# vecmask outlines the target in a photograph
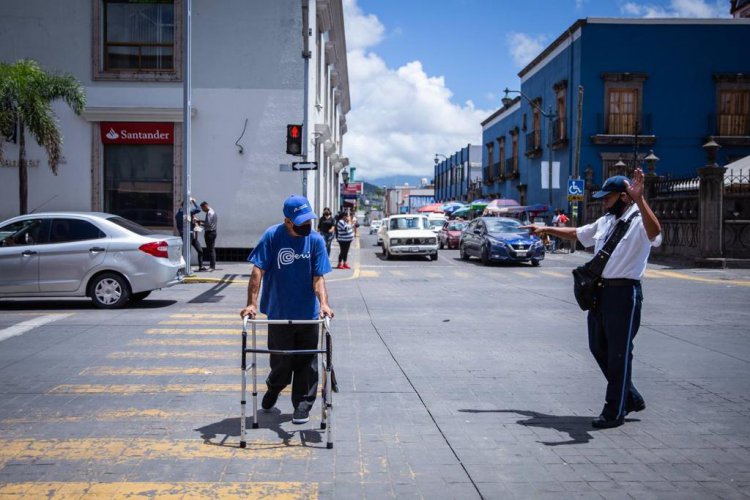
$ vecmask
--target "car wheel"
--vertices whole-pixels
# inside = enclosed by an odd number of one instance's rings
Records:
[[[430,260],[433,261],[437,261],[438,259],[438,254],[436,251],[436,253],[429,256]]]
[[[540,265],[540,261],[536,259],[531,259],[531,265],[534,267],[538,267]]]
[[[469,256],[466,252],[465,247],[464,245],[460,245],[459,248],[459,257],[463,260],[469,260]]]
[[[485,245],[482,250],[481,257],[481,261],[484,266],[489,265],[490,262],[489,257],[489,251],[487,247]]]
[[[130,298],[131,301],[140,301],[145,299],[146,298],[150,295],[151,291],[144,291],[146,292],[133,293]]]
[[[121,275],[113,273],[105,273],[95,277],[90,285],[90,296],[96,307],[106,309],[113,309],[121,307],[125,305],[129,299],[130,295],[129,285]]]

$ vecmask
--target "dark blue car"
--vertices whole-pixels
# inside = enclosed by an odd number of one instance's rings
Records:
[[[530,235],[527,230],[520,228],[521,222],[515,219],[500,217],[482,217],[472,220],[462,233],[459,244],[460,257],[464,260],[468,260],[472,256],[480,258],[483,264],[487,265],[491,262],[529,262],[534,266],[538,266],[545,256],[545,251],[543,243],[538,237]]]

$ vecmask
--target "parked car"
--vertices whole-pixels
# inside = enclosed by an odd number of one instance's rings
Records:
[[[378,245],[383,245],[383,241],[390,219],[390,217],[383,219],[382,222],[381,226],[378,230],[377,235],[377,241]]]
[[[472,220],[461,234],[459,245],[460,258],[467,260],[473,256],[480,258],[483,264],[487,265],[492,261],[515,262],[529,262],[534,266],[538,266],[545,256],[545,250],[542,241],[536,236],[530,235],[527,230],[520,228],[521,222],[515,219],[500,217],[482,217]]]
[[[382,220],[373,220],[372,222],[371,220],[369,234],[373,234],[377,233],[380,228],[382,224]]]
[[[387,226],[383,236],[383,253],[387,260],[395,256],[410,255],[426,255],[433,261],[438,260],[438,251],[437,238],[430,228],[427,217],[422,215],[409,214],[405,215],[397,215],[389,217]]]
[[[87,212],[35,213],[16,217],[0,223],[0,298],[13,297],[90,297],[98,308],[116,308],[124,306],[127,302],[143,300],[154,290],[171,286],[182,281],[186,265],[182,255],[182,241],[179,237],[156,233],[127,219],[112,214]]]
[[[430,228],[434,233],[438,233],[441,229],[447,219],[444,215],[440,214],[429,214],[428,217],[428,221]]]
[[[459,248],[460,237],[462,232],[468,223],[464,221],[446,221],[438,233],[437,233],[439,248],[442,249],[446,247],[450,249],[455,249]]]

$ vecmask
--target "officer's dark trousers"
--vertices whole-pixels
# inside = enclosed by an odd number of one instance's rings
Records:
[[[588,320],[589,347],[607,381],[605,404],[601,415],[608,419],[616,419],[624,416],[628,404],[644,400],[631,382],[633,341],[640,326],[642,295],[641,284],[624,286],[604,286],[598,292],[598,304],[596,310],[589,311]]]
[[[317,355],[303,355],[287,356],[270,354],[270,370],[266,383],[270,392],[279,392],[292,382],[292,403],[295,408],[302,402],[309,403],[308,409],[312,406],[316,398],[318,382],[318,366]],[[319,336],[319,325],[269,325],[268,338],[268,349],[273,350],[292,350],[317,349]]]

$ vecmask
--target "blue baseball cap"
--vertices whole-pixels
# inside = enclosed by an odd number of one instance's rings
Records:
[[[611,193],[619,193],[626,192],[628,184],[632,184],[632,182],[627,176],[617,175],[606,179],[600,190],[596,192],[591,196],[594,198],[601,198]]]
[[[308,221],[317,218],[311,207],[310,203],[307,198],[297,195],[290,195],[285,201],[283,211],[285,217],[291,220],[294,225],[299,226]]]

